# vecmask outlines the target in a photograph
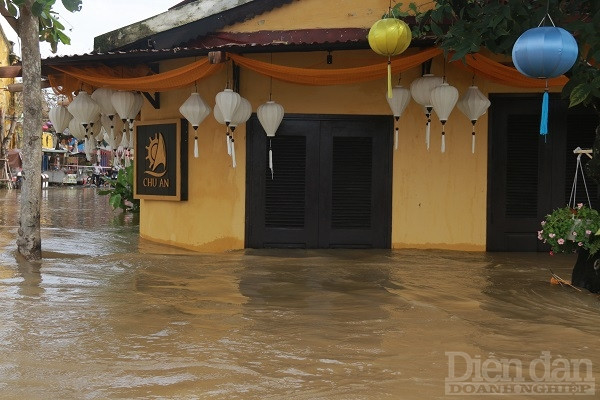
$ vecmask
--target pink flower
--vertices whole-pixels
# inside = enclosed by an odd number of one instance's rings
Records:
[[[592,233],[591,230],[587,230],[586,229],[585,234],[588,236]]]
[[[538,236],[537,234],[538,240],[542,240],[543,238],[542,236],[543,230],[539,230],[541,231],[538,231]]]
[[[558,244],[560,245],[564,244],[565,240],[563,238],[559,238],[557,241]]]
[[[552,256],[555,254],[553,253],[555,252],[551,251],[548,253]]]
[[[577,236],[577,232],[573,231],[572,234],[573,236]]]
[[[542,221],[541,224],[541,226],[545,226],[546,222],[547,221]]]
[[[550,233],[549,236],[550,238],[554,238],[556,235],[554,233]]]
[[[583,244],[582,242],[578,242],[578,246],[580,247],[584,245]]]
[[[577,206],[578,209],[581,209],[583,207],[583,203],[578,203]]]

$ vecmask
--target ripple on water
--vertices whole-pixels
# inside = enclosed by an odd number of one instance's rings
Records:
[[[574,258],[550,257],[544,254],[506,254],[415,250],[380,251],[356,250],[253,250],[216,254],[199,254],[138,240],[136,224],[118,217],[102,198],[89,189],[51,189],[44,200],[43,237],[45,259],[37,269],[16,263],[14,256],[15,217],[18,192],[0,193],[3,210],[0,221],[10,228],[0,230],[0,344],[0,397],[9,399],[42,398],[80,399],[128,398],[289,399],[444,399],[444,380],[448,372],[446,351],[459,351],[484,358],[491,354],[530,360],[547,350],[571,358],[589,358],[599,366],[600,324],[598,296],[549,285],[549,269],[567,278]]]

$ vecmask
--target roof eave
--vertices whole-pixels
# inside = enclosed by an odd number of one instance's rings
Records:
[[[176,47],[181,44],[210,32],[219,30],[226,26],[246,19],[291,2],[292,0],[197,0],[174,8],[150,18],[107,33],[94,38],[94,52],[101,52],[150,48],[159,49]]]

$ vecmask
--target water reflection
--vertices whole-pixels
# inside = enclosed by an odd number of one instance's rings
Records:
[[[17,262],[14,255],[18,191],[0,191],[1,221],[0,246],[0,398],[106,399],[111,398],[291,399],[444,399],[444,379],[448,373],[447,351],[460,351],[476,356],[516,357],[527,363],[545,350],[571,358],[590,358],[594,364],[596,379],[600,370],[600,324],[598,296],[549,285],[549,269],[568,278],[574,257],[550,257],[545,254],[495,254],[414,250],[390,251],[340,250],[331,251],[247,250],[213,255],[197,254],[138,239],[136,222],[110,210],[106,198],[97,196],[93,189],[50,188],[43,202],[43,262],[38,266]]]

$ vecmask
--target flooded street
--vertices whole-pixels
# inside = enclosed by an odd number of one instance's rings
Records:
[[[455,375],[466,375],[466,360],[514,359],[522,362],[525,380],[530,380],[530,364],[542,377],[548,365],[533,362],[549,351],[553,360],[590,360],[594,370],[581,372],[582,377],[596,381],[596,393],[582,398],[597,398],[600,391],[600,301],[597,295],[549,284],[550,270],[569,280],[575,256],[407,250],[250,250],[211,255],[194,253],[139,240],[135,218],[111,210],[106,197],[97,196],[94,188],[54,188],[44,191],[42,219],[44,260],[39,268],[15,261],[19,191],[0,190],[0,399],[158,399],[385,399],[530,398],[533,394],[447,396],[445,384],[451,359],[458,360]],[[565,375],[553,375],[554,383]],[[550,398],[574,398],[565,394]],[[520,373],[511,366],[511,376]]]

